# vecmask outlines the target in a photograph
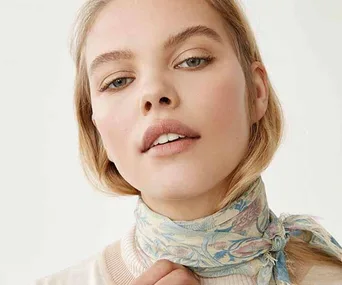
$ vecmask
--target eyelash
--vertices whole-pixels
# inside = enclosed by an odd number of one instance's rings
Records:
[[[181,64],[183,63],[189,61],[187,60],[196,59],[205,60],[205,63],[203,67],[204,67],[210,64],[215,58],[216,57],[210,56],[206,56],[202,57],[190,57],[184,60],[176,66],[182,65]],[[130,77],[120,77],[115,79],[110,81],[111,82],[106,83],[100,88],[99,92],[103,92],[110,88],[108,87],[117,80],[122,79],[126,79]],[[125,86],[123,87],[116,88],[112,88],[110,89],[117,90],[124,88]],[[191,67],[188,69],[197,69],[200,67],[191,68]],[[179,69],[178,67],[177,69]]]

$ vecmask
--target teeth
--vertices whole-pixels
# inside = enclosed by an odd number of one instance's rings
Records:
[[[158,138],[157,138],[153,144],[153,146],[157,145],[158,144],[163,144],[168,142],[169,141],[173,141],[178,139],[179,138],[184,138],[185,136],[172,133],[168,133],[170,134],[164,134],[162,135]]]

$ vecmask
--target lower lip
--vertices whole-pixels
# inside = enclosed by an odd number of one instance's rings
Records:
[[[188,150],[193,146],[195,145],[199,138],[189,138],[185,139],[182,139],[164,144],[157,145],[153,147],[146,152],[150,155],[157,157],[173,155],[179,153],[184,152],[182,151]]]

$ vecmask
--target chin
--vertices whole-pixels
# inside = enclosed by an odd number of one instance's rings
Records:
[[[166,181],[158,179],[153,181],[153,183],[147,192],[153,191],[155,195],[163,199],[184,199],[196,196],[210,187],[206,187],[205,182],[195,178],[191,179],[188,175],[187,180],[182,177],[172,175],[172,176],[167,177]]]

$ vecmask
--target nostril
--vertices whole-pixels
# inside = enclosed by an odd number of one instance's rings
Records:
[[[170,103],[170,99],[165,97],[163,97],[159,100],[163,103],[164,102],[169,104]]]
[[[151,105],[153,105],[149,102],[147,102],[145,106],[145,108],[148,112],[151,108]]]

